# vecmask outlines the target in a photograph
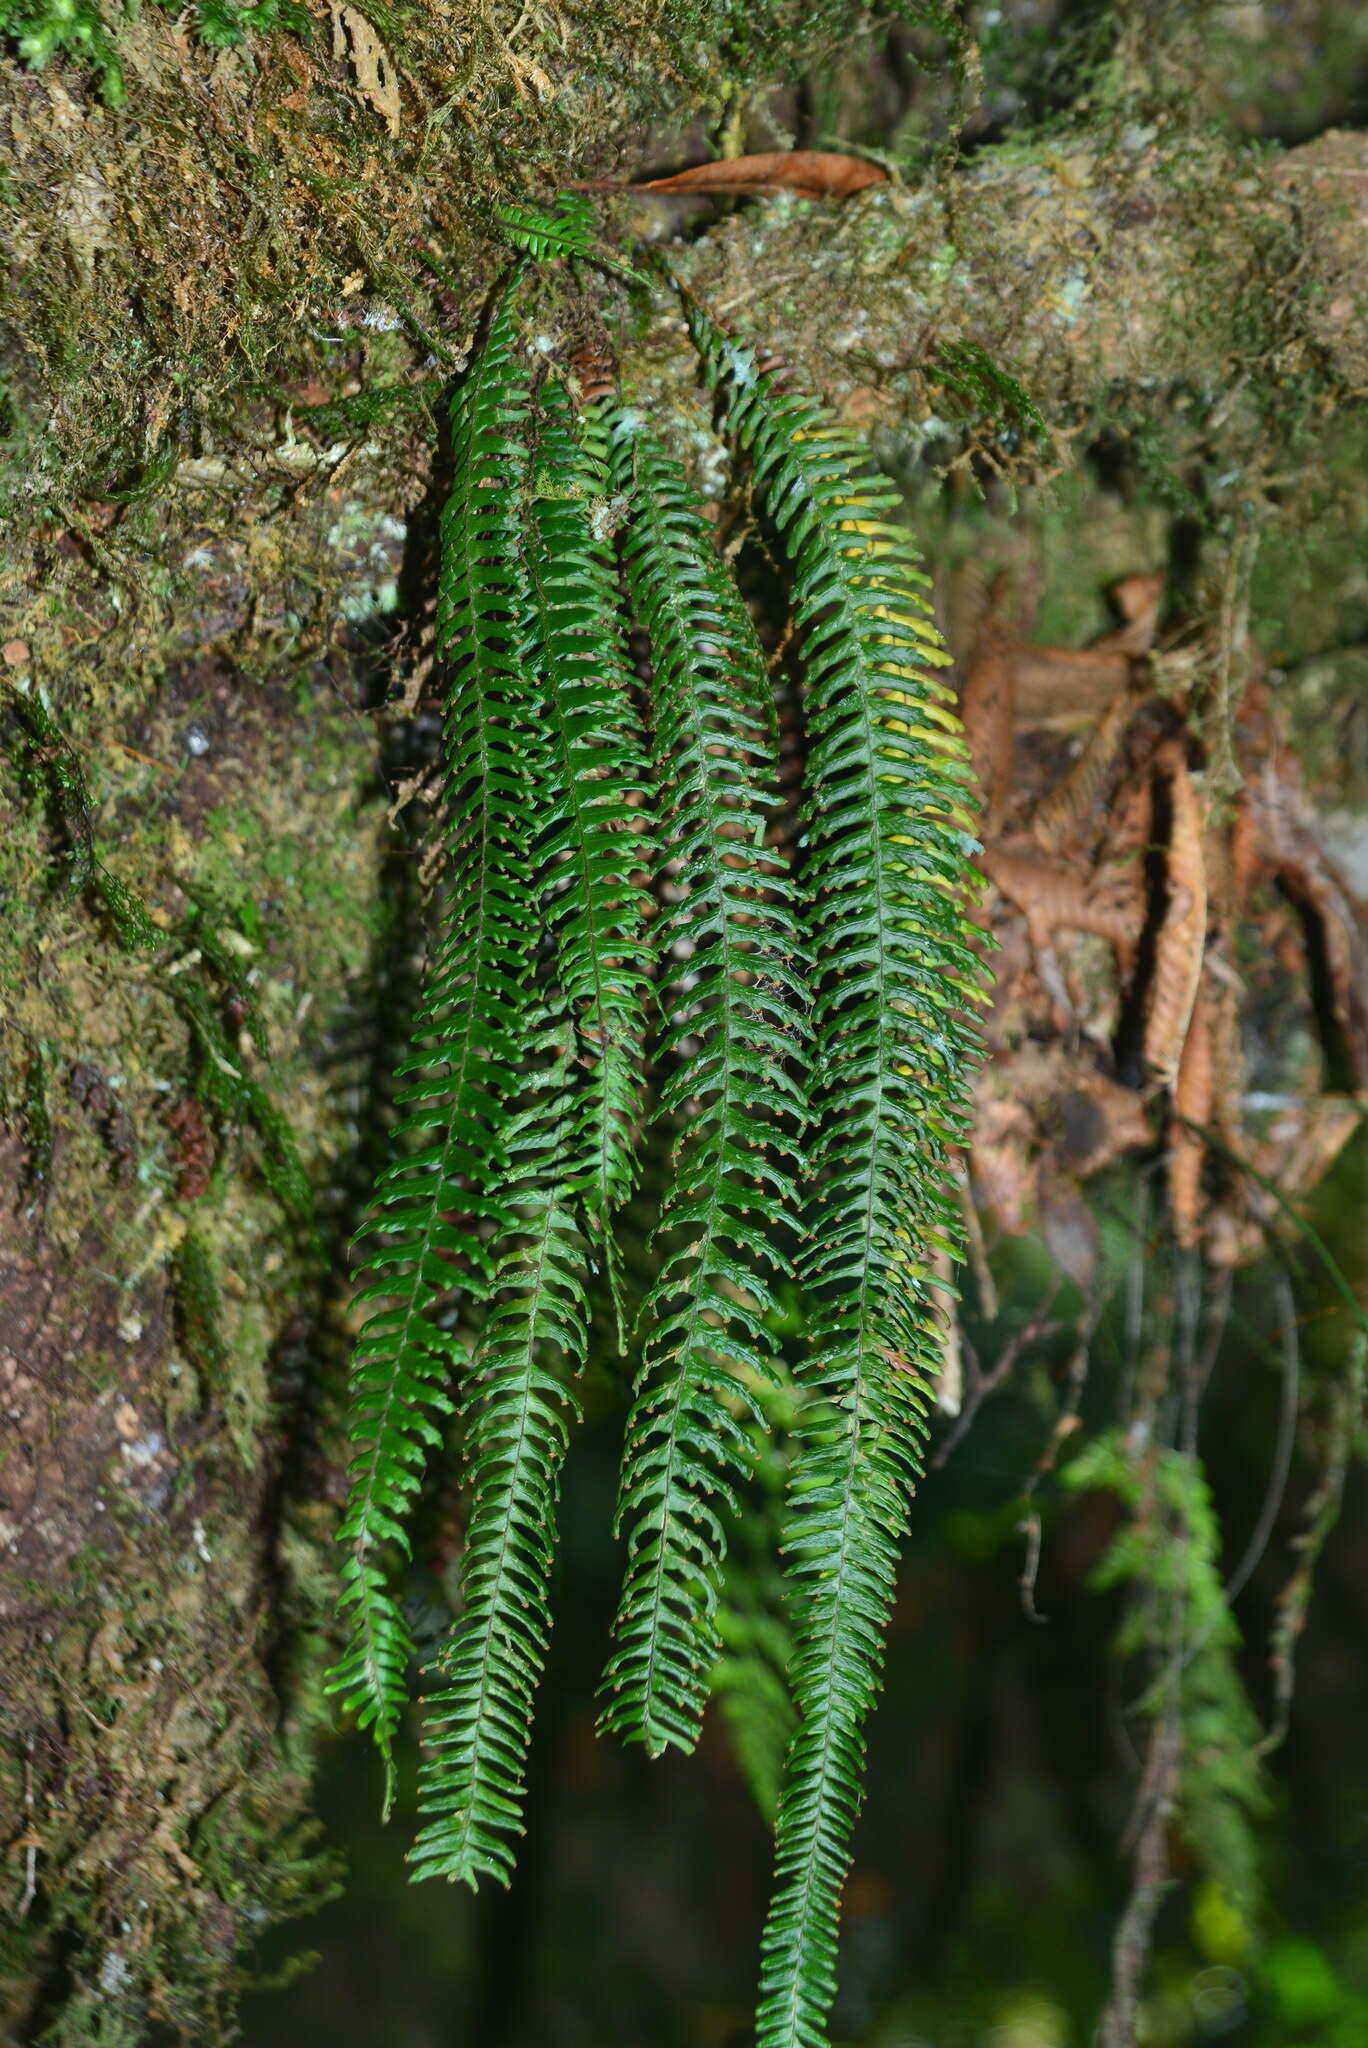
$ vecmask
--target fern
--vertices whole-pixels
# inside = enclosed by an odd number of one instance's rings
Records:
[[[355,1458],[344,1530],[352,1642],[332,1678],[389,1757],[411,1648],[382,1556],[405,1548],[404,1517],[453,1398],[449,1287],[496,1285],[463,1398],[473,1496],[458,1615],[429,1696],[414,1874],[508,1880],[521,1811],[533,1694],[546,1654],[557,1482],[573,1406],[566,1379],[586,1356],[591,1268],[603,1268],[622,1324],[613,1219],[637,1184],[652,962],[666,986],[660,1110],[678,1129],[656,1234],[616,1516],[627,1552],[602,1724],[652,1752],[693,1746],[711,1685],[727,1674],[721,1608],[727,1525],[769,1426],[760,1396],[776,1378],[774,1278],[795,1235],[817,1343],[802,1380],[786,1531],[793,1627],[792,1710],[777,1667],[785,1635],[753,1600],[727,1618],[732,1660],[771,1679],[755,1763],[772,1797],[775,1740],[796,1710],[778,1818],[778,1888],[765,1939],[761,2048],[814,2048],[833,1994],[837,1907],[905,1511],[938,1353],[931,1271],[958,1231],[945,1199],[948,1148],[962,1138],[975,976],[960,896],[973,847],[957,729],[928,670],[943,658],[911,551],[886,516],[895,500],[813,402],[783,393],[692,306],[689,318],[732,439],[791,558],[809,741],[802,870],[796,879],[764,843],[775,783],[773,699],[749,617],[685,479],[635,412],[578,402],[554,369],[533,395],[517,365],[506,292],[455,405],[453,492],[444,522],[438,641],[454,662],[446,746],[454,797],[452,889],[426,1000],[401,1143],[416,1144],[380,1181],[363,1299],[374,1302],[352,1369]],[[505,216],[505,229],[529,257],[595,261],[583,204],[564,201],[553,216]],[[631,671],[611,538],[619,528],[627,597],[649,645],[649,685]],[[664,908],[649,934],[644,874],[653,869]],[[642,688],[650,693],[651,762],[640,738]],[[812,1132],[801,1193],[794,1154]]]
[[[473,1501],[461,1566],[462,1612],[436,1665],[444,1684],[424,1704],[430,1744],[419,1775],[419,1810],[427,1818],[410,1855],[417,1877],[440,1875],[474,1884],[485,1874],[506,1883],[511,1873],[523,1794],[533,1692],[543,1664],[550,1623],[548,1592],[555,1549],[554,1510],[559,1470],[569,1437],[564,1383],[545,1361],[552,1351],[574,1368],[583,1362],[586,1339],[583,1245],[567,1197],[577,1181],[566,1112],[569,1098],[568,1043],[563,1031],[532,1107],[510,1122],[505,1136],[510,1162],[510,1239],[498,1277],[503,1292],[486,1321],[471,1374],[468,1405],[474,1410],[466,1449]]]
[[[420,1777],[420,1809],[427,1818],[411,1856],[416,1875],[508,1881],[519,1820],[532,1697],[545,1653],[556,1478],[566,1443],[565,1398],[542,1356],[555,1348],[572,1368],[582,1363],[586,1342],[585,1245],[575,1220],[577,1209],[594,1244],[612,1260],[611,1212],[633,1187],[644,1009],[649,983],[642,890],[630,879],[639,848],[634,806],[642,775],[613,581],[598,532],[606,477],[593,426],[580,437],[564,385],[551,380],[540,393],[535,469],[528,479],[523,550],[534,619],[528,642],[540,689],[537,726],[523,735],[523,765],[546,821],[529,845],[524,884],[556,941],[550,976],[565,1019],[555,1056],[536,1084],[534,1102],[506,1132],[511,1236],[499,1278],[509,1293],[490,1313],[471,1378],[478,1395],[467,1453],[474,1497],[462,1573],[463,1612],[439,1664],[444,1683],[426,1706],[430,1745]]]
[[[417,1076],[398,1097],[406,1109],[395,1140],[412,1144],[381,1177],[367,1229],[374,1241],[363,1265],[361,1301],[374,1304],[358,1339],[352,1370],[350,1431],[355,1448],[341,1538],[346,1547],[343,1604],[352,1625],[351,1641],[328,1682],[374,1736],[385,1763],[387,1803],[392,1790],[391,1740],[404,1700],[410,1641],[381,1557],[387,1545],[407,1553],[403,1517],[419,1484],[426,1452],[441,1440],[435,1417],[453,1408],[447,1385],[459,1348],[439,1304],[459,1279],[477,1282],[488,1269],[479,1223],[508,1220],[499,1127],[525,1050],[525,987],[533,939],[528,894],[532,799],[519,742],[536,727],[540,707],[522,656],[529,602],[517,549],[517,496],[525,471],[526,384],[516,362],[508,291],[453,407],[453,488],[443,519],[437,641],[453,665],[444,741],[454,809],[447,840],[452,872],[443,925],[417,1022],[417,1052],[399,1071]]]
[[[510,247],[540,262],[555,259],[589,263],[637,284],[646,282],[639,274],[602,250],[595,240],[593,208],[589,200],[582,194],[561,192],[550,211],[506,203],[495,207],[495,219]]]
[[[675,1010],[661,1047],[680,1056],[662,1103],[686,1118],[658,1231],[664,1262],[642,1312],[646,1350],[627,1436],[617,1524],[628,1529],[628,1567],[616,1623],[619,1646],[605,1677],[611,1695],[603,1723],[658,1754],[668,1745],[692,1748],[720,1644],[715,1614],[725,1538],[719,1511],[735,1507],[734,1484],[750,1464],[750,1442],[733,1409],[759,1417],[752,1382],[773,1376],[762,1319],[773,1305],[760,1273],[775,1261],[765,1223],[794,1217],[793,1179],[776,1154],[785,1149],[781,1120],[801,1121],[802,1099],[787,1069],[802,1001],[791,888],[762,844],[773,766],[754,707],[766,685],[762,658],[745,610],[722,569],[700,511],[681,474],[633,413],[621,412],[615,419],[613,485],[631,507],[625,553],[629,590],[652,647],[657,770],[669,825],[668,856],[683,868],[684,900],[660,924],[661,957],[684,961]]]
[[[510,246],[538,261],[554,258],[588,259],[594,251],[592,206],[583,195],[561,193],[550,212],[508,202],[495,208],[495,218]]]
[[[944,660],[910,546],[887,518],[897,496],[885,482],[859,478],[860,453],[812,401],[781,390],[690,301],[687,314],[730,439],[750,460],[754,487],[792,561],[809,736],[804,893],[813,953],[815,1068],[809,1231],[801,1272],[813,1298],[815,1354],[808,1367],[786,1544],[793,1579],[796,1652],[791,1676],[799,1714],[777,1825],[777,1889],[764,1936],[758,2038],[762,2048],[816,2048],[834,1995],[838,1905],[860,1793],[864,1720],[877,1686],[909,1483],[919,1472],[929,1393],[940,1355],[930,1296],[933,1257],[957,1242],[959,1222],[947,1200],[948,1150],[966,1131],[965,1073],[975,1045],[967,1015],[978,981],[959,898],[971,852],[962,744],[927,666]]]

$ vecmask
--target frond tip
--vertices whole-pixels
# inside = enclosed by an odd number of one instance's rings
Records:
[[[557,1053],[507,1137],[515,1189],[497,1300],[487,1320],[470,1374],[467,1473],[474,1490],[461,1565],[461,1612],[435,1665],[440,1685],[423,1703],[427,1747],[420,1771],[418,1804],[424,1822],[409,1858],[416,1877],[441,1876],[475,1885],[483,1875],[508,1883],[521,1814],[533,1695],[545,1657],[550,1625],[549,1590],[555,1551],[555,1499],[572,1404],[560,1373],[582,1364],[586,1342],[584,1245],[568,1204],[579,1174],[569,1153],[567,1034],[554,1035]]]

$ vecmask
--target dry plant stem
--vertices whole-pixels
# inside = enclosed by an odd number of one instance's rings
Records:
[[[1000,1312],[1000,1303],[987,1254],[980,1216],[974,1199],[964,1156],[960,1155],[957,1162],[956,1180],[958,1204],[964,1223],[970,1269],[973,1274],[981,1312],[988,1322],[996,1321]]]
[[[1136,2048],[1141,1990],[1150,1956],[1155,1921],[1169,1878],[1168,1833],[1176,1801],[1182,1758],[1182,1725],[1176,1693],[1169,1698],[1153,1724],[1142,1783],[1138,1793],[1131,1826],[1134,1839],[1132,1887],[1112,1945],[1112,1988],[1099,2022],[1099,2048]]]
[[[1267,1549],[1286,1491],[1295,1440],[1300,1381],[1300,1356],[1295,1301],[1286,1271],[1279,1271],[1275,1284],[1283,1365],[1278,1429],[1273,1462],[1259,1516],[1242,1558],[1226,1582],[1223,1595],[1227,1604],[1232,1603],[1244,1589]]]
[[[1027,1620],[1038,1624],[1046,1619],[1035,1606],[1035,1588],[1041,1553],[1042,1524],[1039,1512],[1033,1503],[1040,1482],[1054,1470],[1062,1447],[1080,1426],[1079,1412],[1089,1372],[1092,1339],[1112,1294],[1100,1291],[1082,1310],[1075,1327],[1075,1343],[1066,1374],[1064,1399],[1050,1436],[1027,1481],[1021,1497],[1021,1519],[1017,1530],[1027,1538],[1027,1549],[1018,1583],[1022,1609]]]
[[[1353,1344],[1347,1369],[1332,1390],[1325,1428],[1325,1445],[1318,1482],[1306,1504],[1302,1529],[1291,1541],[1297,1564],[1279,1595],[1270,1647],[1270,1661],[1274,1682],[1273,1709],[1268,1732],[1260,1746],[1260,1755],[1276,1749],[1287,1735],[1295,1683],[1296,1647],[1305,1625],[1316,1562],[1339,1515],[1355,1437],[1363,1421],[1368,1338],[1358,1334]]]
[[[1169,1876],[1168,1832],[1177,1801],[1183,1757],[1183,1728],[1179,1688],[1175,1683],[1164,1687],[1152,1724],[1143,1773],[1124,1839],[1132,1851],[1132,1886],[1113,1944],[1111,1990],[1097,2029],[1101,2048],[1135,2048],[1142,1986],[1151,1950],[1154,1924]],[[1160,1446],[1158,1422],[1171,1385],[1173,1360],[1172,1333],[1176,1321],[1181,1365],[1184,1347],[1190,1355],[1193,1326],[1190,1300],[1180,1296],[1175,1317],[1173,1303],[1160,1302],[1150,1347],[1137,1376],[1130,1431],[1133,1453],[1146,1479],[1136,1511],[1137,1529],[1161,1511],[1155,1484]],[[1185,1631],[1185,1603],[1181,1596],[1174,1601],[1169,1627],[1172,1664],[1181,1666]],[[1195,1427],[1191,1372],[1187,1373],[1179,1429],[1189,1438]],[[1189,1535],[1185,1524],[1171,1534],[1185,1554]],[[1185,1556],[1176,1567],[1175,1583],[1181,1587],[1187,1578]]]

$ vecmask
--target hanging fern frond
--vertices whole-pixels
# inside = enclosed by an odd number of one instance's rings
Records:
[[[838,1909],[863,1770],[863,1723],[877,1688],[909,1487],[917,1474],[940,1345],[931,1302],[931,1271],[937,1251],[955,1248],[961,1226],[948,1194],[948,1151],[967,1131],[966,1074],[976,1045],[969,1015],[979,985],[961,898],[973,846],[962,745],[945,693],[928,670],[945,661],[913,550],[889,518],[897,493],[864,470],[862,452],[813,401],[783,389],[688,300],[687,315],[731,443],[749,459],[754,488],[790,555],[809,738],[803,888],[813,951],[814,1095],[809,1232],[801,1270],[813,1304],[813,1338],[785,1546],[793,1581],[796,1658],[791,1675],[800,1718],[788,1764],[777,1829],[777,1889],[764,1936],[758,2038],[761,2048],[821,2048],[834,1991]]]
[[[474,1490],[461,1567],[461,1612],[434,1667],[443,1683],[423,1704],[428,1746],[420,1771],[418,1803],[424,1822],[410,1856],[416,1877],[441,1876],[475,1885],[484,1874],[509,1882],[521,1817],[533,1695],[543,1667],[550,1625],[549,1588],[555,1553],[555,1501],[573,1404],[563,1377],[582,1365],[586,1343],[585,1248],[573,1215],[575,1188],[583,1176],[571,1158],[569,1044],[562,1028],[533,1101],[504,1132],[509,1161],[509,1242],[496,1280],[501,1291],[482,1332],[469,1381],[467,1463]]]
[[[683,898],[660,922],[660,953],[676,980],[674,1008],[660,1048],[679,1059],[662,1104],[684,1121],[657,1233],[664,1261],[642,1312],[645,1353],[627,1436],[617,1516],[629,1547],[603,1724],[659,1755],[667,1745],[693,1747],[720,1645],[715,1609],[725,1547],[722,1512],[735,1507],[735,1485],[751,1464],[752,1447],[740,1416],[758,1415],[753,1384],[773,1376],[763,1319],[773,1305],[762,1273],[777,1262],[769,1230],[796,1217],[795,1186],[785,1158],[804,1105],[787,1065],[801,1036],[800,946],[788,882],[762,844],[775,770],[755,708],[768,684],[750,620],[722,569],[706,521],[682,474],[634,413],[622,411],[613,420],[613,486],[631,508],[624,549],[628,587],[651,649],[657,773],[665,804],[667,860],[679,863]]]
[[[588,1235],[605,1263],[621,1325],[621,1302],[611,1218],[636,1185],[645,1011],[651,983],[645,892],[638,874],[652,859],[645,827],[646,770],[620,620],[616,580],[607,552],[609,484],[600,425],[591,411],[577,432],[566,388],[552,379],[542,389],[526,543],[534,621],[530,649],[544,689],[546,784],[538,793],[539,832],[533,852],[542,874],[544,920],[555,941],[557,981],[575,1029],[579,1075],[576,1148],[592,1161],[583,1197]]]
[[[350,1438],[355,1447],[341,1537],[345,1550],[343,1603],[353,1633],[328,1682],[374,1736],[386,1764],[386,1807],[392,1792],[391,1738],[404,1704],[410,1639],[381,1557],[388,1547],[407,1554],[404,1521],[430,1448],[441,1442],[436,1417],[452,1410],[448,1386],[458,1346],[439,1304],[455,1285],[478,1283],[488,1264],[479,1233],[481,1221],[507,1219],[500,1126],[525,1050],[526,977],[532,950],[531,821],[534,802],[526,755],[527,736],[538,731],[538,695],[522,659],[529,603],[517,547],[528,393],[511,326],[509,289],[453,403],[453,487],[443,516],[437,645],[452,663],[444,741],[453,810],[447,836],[451,875],[441,931],[415,1027],[416,1052],[405,1064],[396,1160],[381,1177],[368,1223],[360,1299],[373,1305],[358,1339],[351,1374]]]

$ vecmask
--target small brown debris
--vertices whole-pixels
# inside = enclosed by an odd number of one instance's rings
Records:
[[[174,1106],[167,1116],[166,1123],[174,1138],[173,1160],[177,1176],[176,1196],[179,1201],[197,1200],[208,1191],[214,1166],[214,1144],[205,1107],[197,1098],[189,1097]]]

